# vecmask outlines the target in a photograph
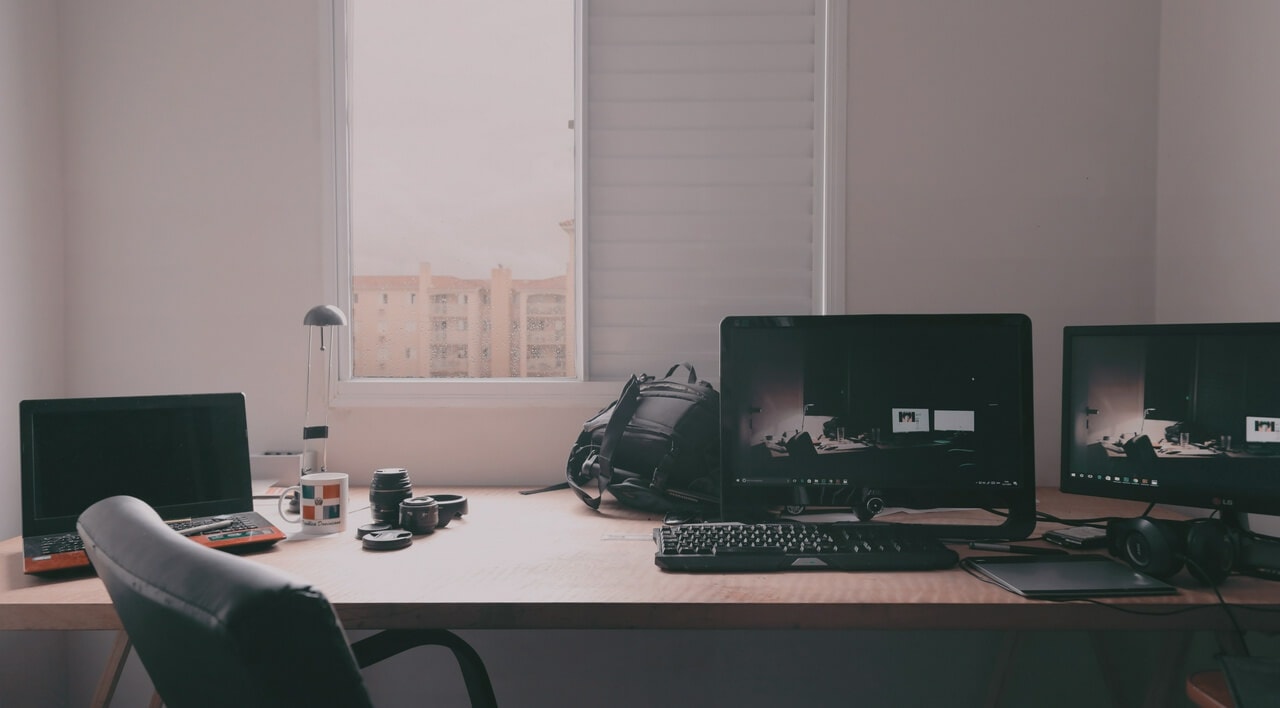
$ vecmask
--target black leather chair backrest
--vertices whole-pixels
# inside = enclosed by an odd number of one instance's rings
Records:
[[[147,504],[133,497],[119,496],[99,501],[81,515],[77,525],[94,568],[104,582],[123,625],[157,691],[168,708],[211,706],[228,707],[340,706],[358,708],[371,705],[357,662],[331,605],[319,591],[268,566],[206,547],[174,532]]]

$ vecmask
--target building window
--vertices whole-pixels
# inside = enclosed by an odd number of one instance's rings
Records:
[[[338,291],[356,303],[359,278],[409,278],[408,291],[427,293],[431,317],[455,319],[446,346],[466,348],[482,361],[430,370],[439,378],[529,376],[610,381],[687,359],[713,375],[718,361],[718,322],[724,315],[840,312],[843,307],[843,222],[837,195],[842,194],[843,70],[847,0],[690,0],[655,7],[618,3],[499,1],[484,3],[391,3],[372,0],[334,0],[338,82],[335,127],[336,185],[350,200],[337,200],[337,272],[354,274]],[[339,394],[359,391],[359,361],[343,374]],[[510,51],[476,53],[469,48],[497,44]],[[424,169],[410,178],[392,168],[397,165]],[[531,246],[537,259],[516,254],[515,246]],[[423,216],[413,226],[403,222],[408,212]],[[546,165],[557,171],[537,176],[530,170]],[[524,366],[536,350],[541,367]],[[443,15],[394,16],[395,11]]]

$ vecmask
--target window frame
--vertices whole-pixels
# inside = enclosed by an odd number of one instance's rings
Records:
[[[574,0],[574,154],[575,245],[575,300],[579,323],[575,334],[578,357],[575,376],[558,378],[419,379],[353,378],[351,363],[351,337],[345,332],[334,338],[337,364],[330,372],[331,405],[342,407],[492,407],[519,405],[554,406],[601,405],[617,395],[619,381],[589,380],[587,363],[584,237],[590,228],[586,221],[584,97],[586,29],[585,0]],[[814,192],[814,308],[817,314],[835,314],[844,310],[845,257],[844,202],[847,33],[848,0],[813,0],[821,30],[815,40],[820,61],[815,63],[815,153],[818,157],[818,185]],[[327,0],[329,12],[321,12],[319,46],[321,71],[320,110],[322,139],[328,147],[324,152],[322,181],[324,210],[321,247],[325,301],[337,303],[346,312],[352,299],[351,246],[347,174],[349,147],[343,114],[348,103],[346,68],[347,0]]]

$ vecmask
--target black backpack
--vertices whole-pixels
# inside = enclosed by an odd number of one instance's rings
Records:
[[[712,511],[718,508],[720,484],[719,394],[708,382],[698,380],[694,367],[687,363],[673,365],[662,379],[643,374],[631,376],[618,399],[587,421],[570,451],[566,472],[568,484],[593,510],[598,508],[606,490],[623,505],[652,512],[689,511]],[[672,375],[682,367],[688,370],[687,380],[672,379]]]

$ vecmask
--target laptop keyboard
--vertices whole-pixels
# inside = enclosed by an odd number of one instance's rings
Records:
[[[746,571],[757,572],[811,569],[863,570],[923,570],[948,568],[957,564],[957,554],[920,527],[889,524],[829,523],[695,523],[655,528],[652,534],[657,547],[655,565],[671,571]]]
[[[185,535],[196,535],[214,533],[225,533],[255,529],[258,525],[251,519],[247,519],[237,515],[223,515],[219,516],[173,521],[167,523],[171,528]],[[77,532],[68,532],[40,538],[40,548],[43,555],[50,555],[84,550],[83,541]]]

